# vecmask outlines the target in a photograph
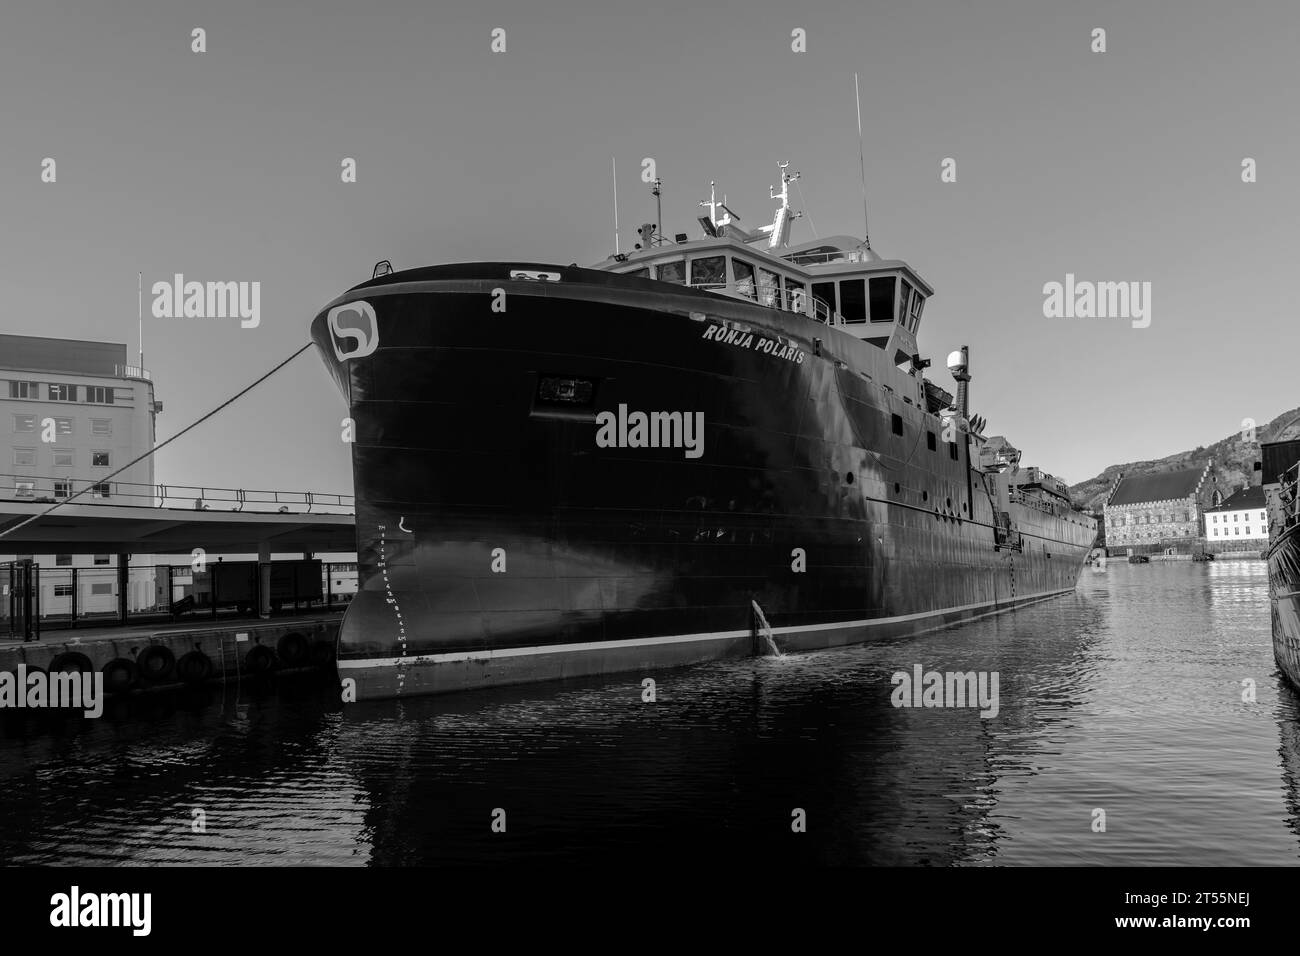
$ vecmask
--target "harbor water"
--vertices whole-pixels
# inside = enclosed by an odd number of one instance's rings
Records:
[[[397,865],[573,861],[667,864],[709,860],[878,865],[1163,864],[1196,865],[1293,864],[1300,855],[1300,701],[1277,675],[1271,648],[1266,573],[1261,561],[1129,565],[1120,560],[1101,572],[1085,567],[1075,593],[1021,610],[890,643],[701,665],[655,673],[653,703],[640,674],[399,701],[344,704],[331,678],[232,683],[185,694],[151,695],[112,705],[99,720],[7,715],[0,741],[0,855],[4,863]],[[936,670],[998,674],[998,713],[988,718],[972,707],[897,707],[891,674]]]

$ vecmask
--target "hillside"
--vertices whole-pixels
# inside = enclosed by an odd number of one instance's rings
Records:
[[[1101,506],[1119,475],[1138,476],[1202,465],[1207,459],[1212,460],[1221,486],[1232,489],[1255,481],[1253,464],[1259,457],[1258,444],[1243,442],[1240,433],[1236,432],[1208,446],[1202,446],[1156,460],[1131,462],[1109,466],[1100,475],[1070,487],[1071,496],[1076,504],[1090,508]],[[1293,424],[1282,435],[1282,429],[1300,416],[1300,407],[1278,415],[1274,420],[1256,428],[1256,439],[1263,441],[1300,437],[1300,421]]]

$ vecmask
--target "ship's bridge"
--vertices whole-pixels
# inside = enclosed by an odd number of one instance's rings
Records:
[[[792,246],[785,243],[790,220],[799,216],[789,211],[787,184],[794,179],[783,172],[783,188],[772,197],[782,201],[771,224],[751,233],[739,227],[737,214],[715,199],[706,202],[713,214],[699,219],[706,237],[692,241],[680,233],[673,242],[655,234],[653,223],[641,228],[642,242],[631,252],[614,255],[593,268],[705,290],[716,294],[753,301],[770,308],[797,313],[838,328],[885,351],[893,364],[911,371],[920,367],[916,338],[926,301],[934,291],[905,261],[879,257],[864,240],[842,235],[816,239]],[[719,206],[727,213],[722,219],[716,217]]]

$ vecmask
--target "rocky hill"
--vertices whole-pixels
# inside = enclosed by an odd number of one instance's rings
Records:
[[[1253,464],[1259,457],[1258,444],[1243,441],[1239,431],[1208,446],[1202,446],[1156,460],[1132,462],[1109,466],[1100,475],[1070,487],[1071,497],[1076,504],[1090,508],[1099,508],[1104,502],[1119,475],[1138,476],[1202,465],[1207,459],[1212,461],[1221,486],[1233,489],[1254,482]],[[1279,415],[1269,423],[1256,427],[1256,442],[1300,437],[1300,407]]]

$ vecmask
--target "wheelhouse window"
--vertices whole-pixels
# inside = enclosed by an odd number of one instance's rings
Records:
[[[110,498],[110,487],[109,483],[104,482],[94,483],[92,490],[92,497]]]
[[[781,304],[780,275],[760,267],[758,271],[758,291],[760,303],[768,307],[779,308]]]
[[[53,452],[53,465],[58,466],[67,467],[74,466],[75,462],[74,460],[75,456],[74,450],[61,450],[55,449]]]
[[[911,321],[909,327],[910,331],[915,332],[919,326],[919,323],[925,299],[919,290],[915,290],[912,295],[911,308]]]
[[[805,285],[787,278],[785,282],[788,307],[791,311],[806,314],[807,310],[806,292]]]
[[[52,401],[76,402],[77,398],[77,386],[72,384],[56,384],[52,383],[48,385],[48,399]]]
[[[827,319],[838,311],[836,292],[836,284],[832,282],[819,282],[812,285],[812,291],[813,299],[825,309]]]
[[[29,448],[15,447],[13,450],[13,464],[19,466],[34,466],[36,463],[36,448]]]
[[[87,386],[86,391],[86,400],[88,403],[111,404],[114,400],[114,389],[110,387],[100,386]]]
[[[714,256],[694,259],[690,263],[690,286],[708,289],[715,289],[724,288],[726,283],[725,262],[725,256]]]
[[[906,326],[908,321],[910,302],[913,287],[905,280],[900,279],[901,287],[899,302],[898,320],[900,324]]]
[[[650,278],[650,271],[648,266],[631,271],[625,275],[640,278]]]
[[[66,498],[71,496],[72,492],[72,482],[69,480],[54,480],[54,498]]]
[[[110,453],[107,451],[92,451],[92,467],[110,467]]]
[[[35,481],[30,481],[18,480],[14,482],[15,493],[15,497],[22,498],[35,497]]]
[[[101,436],[112,436],[112,421],[109,419],[100,419],[92,418],[90,421],[92,435]]]
[[[895,279],[892,275],[884,277],[873,277],[870,281],[870,308],[871,322],[888,322],[893,321],[895,305]]]
[[[742,260],[733,258],[732,263],[733,272],[735,279],[735,285],[737,293],[751,299],[755,297],[755,279],[754,266]]]
[[[17,399],[38,399],[38,383],[27,381],[9,381],[9,397]]]
[[[680,259],[661,262],[656,265],[657,278],[661,281],[684,285],[686,281],[685,274],[685,261]]]
[[[14,416],[14,431],[20,433],[33,432],[35,429],[35,416],[28,414],[20,414]]]
[[[840,312],[847,324],[861,324],[867,322],[866,279],[847,279],[840,282]]]

